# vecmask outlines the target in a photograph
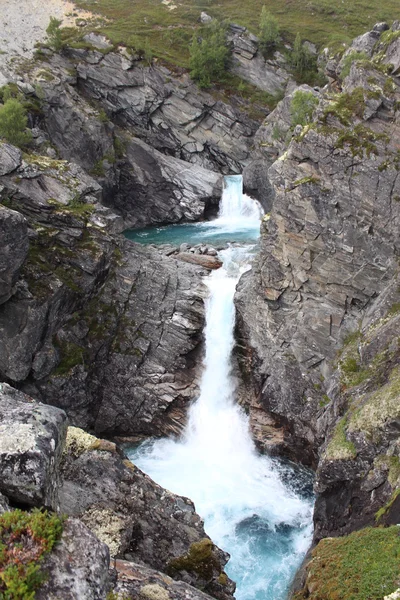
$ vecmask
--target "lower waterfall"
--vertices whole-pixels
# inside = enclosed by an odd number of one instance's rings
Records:
[[[232,374],[231,356],[234,343],[234,293],[239,277],[249,266],[252,247],[234,245],[218,253],[224,265],[204,280],[210,292],[206,302],[205,357],[199,398],[190,408],[187,428],[181,439],[151,440],[128,452],[131,459],[158,483],[174,492],[191,498],[205,522],[205,529],[214,542],[232,555],[225,571],[237,584],[236,596],[237,600],[282,600],[286,598],[290,582],[310,543],[312,528],[312,499],[295,491],[285,480],[285,468],[276,461],[257,452],[250,435],[247,416],[235,401],[235,380]],[[230,203],[225,194],[219,218],[211,226],[217,230],[227,226],[227,221],[245,223],[250,228],[254,228],[260,217],[259,205],[249,198],[234,198],[235,206],[233,211],[224,210],[224,200]],[[230,196],[241,195],[241,177],[234,180],[230,179],[224,193]]]

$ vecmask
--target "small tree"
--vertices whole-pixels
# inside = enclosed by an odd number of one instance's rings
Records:
[[[199,40],[195,34],[190,47],[190,74],[192,78],[198,82],[199,87],[209,87],[212,81],[217,81],[223,78],[227,65],[230,53],[226,43],[226,33],[225,29],[222,25],[211,23],[204,31],[204,37]]]
[[[50,47],[56,52],[58,52],[62,49],[63,45],[62,38],[62,33],[60,28],[62,21],[56,18],[51,16],[50,18],[50,22],[46,30],[47,35]]]
[[[317,70],[316,57],[303,45],[299,32],[296,36],[292,52],[289,56],[289,63],[292,68],[297,81],[304,82],[308,79],[310,79],[317,74]]]
[[[318,99],[312,92],[308,92],[299,90],[295,92],[291,101],[290,109],[292,125],[293,128],[299,124],[303,126],[311,122],[313,112],[318,103]]]
[[[4,105],[0,106],[0,136],[10,143],[16,146],[21,147],[25,146],[32,138],[31,132],[26,130],[27,124],[27,119],[26,110],[16,98],[10,98],[5,101]]]
[[[274,50],[279,40],[279,28],[277,19],[263,6],[262,8],[260,20],[259,45],[263,53],[267,53]]]

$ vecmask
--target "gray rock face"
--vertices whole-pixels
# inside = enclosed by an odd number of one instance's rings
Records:
[[[18,278],[20,268],[26,257],[28,250],[27,223],[22,215],[14,211],[8,209],[0,205],[0,305],[9,299],[15,290],[14,286]]]
[[[123,56],[113,53],[106,54],[97,64],[90,64],[83,52],[77,69],[79,89],[85,94],[99,101],[107,112],[126,128],[131,130],[145,142],[162,152],[215,171],[226,173],[231,172],[241,172],[242,168],[249,156],[251,138],[257,125],[238,111],[202,92],[186,77],[176,80],[167,71],[153,67],[145,68],[129,64]]]
[[[20,166],[21,162],[21,151],[15,147],[9,144],[5,143],[0,143],[0,176],[8,174],[16,170]]]
[[[56,408],[34,403],[30,398],[2,382],[0,386],[0,469],[2,474],[0,482],[0,490],[10,501],[31,506],[42,505],[57,511],[58,505],[59,466],[66,433],[66,416],[64,412]]]
[[[232,31],[229,38],[232,43],[232,62],[231,71],[238,76],[272,95],[281,94],[286,88],[289,83],[294,83],[288,71],[288,66],[282,54],[275,52],[273,59],[265,60],[258,48],[258,39],[254,36],[250,34],[245,30]]]
[[[165,575],[141,565],[121,560],[117,560],[112,564],[117,573],[118,579],[113,591],[116,593],[134,598],[139,597],[145,600],[210,600],[210,596],[204,593],[182,581],[176,581]]]
[[[316,463],[316,449],[321,439],[316,423],[324,380],[330,376],[335,355],[347,331],[353,329],[364,310],[385,287],[397,269],[400,208],[396,199],[400,196],[400,182],[396,165],[396,145],[400,139],[399,118],[395,102],[400,97],[398,85],[385,86],[386,77],[371,65],[360,67],[354,64],[345,82],[343,101],[345,106],[359,97],[359,104],[349,112],[346,120],[334,100],[324,101],[319,109],[320,119],[313,127],[303,129],[291,142],[287,150],[269,169],[268,175],[275,192],[272,213],[263,222],[259,256],[251,274],[246,274],[239,286],[237,301],[240,344],[246,348],[240,357],[246,373],[254,372],[255,395],[284,438],[280,449]],[[374,95],[370,93],[372,77],[381,92]],[[302,447],[294,450],[300,439]]]
[[[198,367],[195,359],[201,349],[204,316],[203,299],[204,293],[197,267],[186,266],[143,246],[125,242],[122,263],[107,281],[100,293],[92,299],[88,306],[76,312],[57,333],[59,369],[48,377],[37,377],[35,384],[37,395],[65,409],[75,425],[94,427],[96,432],[118,435],[178,433],[184,424],[187,405],[198,393],[197,382]],[[51,351],[43,348],[42,353]]]
[[[395,501],[395,495],[400,483],[398,467],[399,459],[399,424],[400,414],[398,402],[399,362],[399,350],[398,336],[400,328],[400,320],[397,308],[399,300],[398,279],[394,278],[377,299],[368,308],[357,333],[347,340],[341,352],[337,366],[329,382],[329,403],[318,421],[318,427],[325,432],[326,440],[321,450],[316,481],[317,498],[315,510],[315,541],[327,536],[343,535],[368,525],[397,523],[399,515],[399,505]],[[347,366],[352,365],[352,372]]]
[[[195,511],[194,505],[189,499],[177,496],[159,486],[130,462],[119,455],[112,444],[99,440],[73,427],[69,432],[67,450],[63,460],[62,474],[64,482],[61,494],[62,510],[81,519],[101,539],[109,546],[111,555],[142,563],[155,569],[165,571],[171,566],[173,559],[181,558],[198,542],[210,544],[208,560],[212,560],[214,565],[210,570],[203,564],[207,577],[201,568],[188,569],[185,580],[195,586],[199,586],[212,595],[223,600],[231,599],[234,586],[227,577],[223,586],[218,579],[229,556],[215,547],[205,534],[202,521]]]
[[[161,223],[198,220],[203,217],[206,207],[210,204],[218,204],[222,190],[222,179],[220,175],[195,164],[191,164],[163,154],[138,139],[134,139],[128,144],[126,152],[126,159],[120,167],[118,190],[112,197],[111,205],[123,215],[126,224],[135,227]]]
[[[202,330],[204,320],[202,276],[205,271],[201,267],[185,265],[154,250],[127,242],[118,244],[106,231],[118,227],[116,216],[96,202],[102,190],[99,185],[79,168],[64,161],[41,159],[42,163],[20,166],[18,182],[4,175],[1,182],[13,208],[25,215],[29,228],[30,250],[20,272],[15,294],[0,306],[0,372],[3,379],[17,383],[36,399],[65,409],[74,424],[123,435],[177,432],[181,429],[188,403],[197,393],[197,373],[196,358],[201,350]],[[19,213],[3,209],[23,221]],[[190,185],[207,186],[192,179]],[[176,177],[185,178],[184,174],[176,172]]]
[[[55,546],[50,554],[46,556],[42,564],[43,569],[48,577],[45,582],[36,593],[35,597],[39,600],[96,600],[106,600],[109,584],[109,552],[107,546],[96,538],[85,525],[76,519],[68,519],[64,524],[63,532],[60,542]]]

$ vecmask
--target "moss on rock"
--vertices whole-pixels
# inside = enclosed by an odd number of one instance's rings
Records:
[[[192,543],[187,554],[173,559],[168,563],[166,571],[168,574],[173,575],[180,571],[194,572],[204,580],[210,580],[213,576],[214,570],[222,572],[221,566],[213,551],[214,546],[212,541],[208,538],[203,538],[201,541]]]
[[[306,598],[310,600],[382,600],[383,596],[393,593],[398,587],[400,568],[400,532],[397,526],[386,528],[367,528],[340,538],[326,538],[319,543],[312,553],[312,559],[307,566],[307,578],[305,588],[294,596],[294,600],[302,600]]]

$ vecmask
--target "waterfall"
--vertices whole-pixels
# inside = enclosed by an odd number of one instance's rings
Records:
[[[239,277],[249,266],[251,246],[234,246],[219,252],[224,266],[205,279],[209,294],[206,304],[205,355],[199,398],[191,407],[186,430],[181,440],[165,439],[146,442],[130,454],[134,461],[160,484],[176,493],[189,497],[195,502],[197,512],[204,518],[206,530],[215,543],[231,554],[227,569],[229,576],[237,582],[236,599],[241,600],[283,600],[287,593],[287,587],[310,542],[312,502],[299,496],[284,483],[278,464],[268,457],[259,455],[250,436],[247,416],[235,401],[235,382],[232,372],[231,356],[234,343],[234,293]],[[228,177],[222,200],[220,216],[214,223],[216,227],[224,227],[228,221],[245,221],[253,228],[255,219],[259,222],[261,208],[250,199],[241,197],[241,176]],[[254,205],[249,209],[250,200]]]
[[[219,219],[227,221],[250,220],[259,221],[262,215],[262,209],[259,203],[247,195],[243,193],[243,179],[241,175],[232,175],[224,177],[224,187],[220,205],[219,215]]]

